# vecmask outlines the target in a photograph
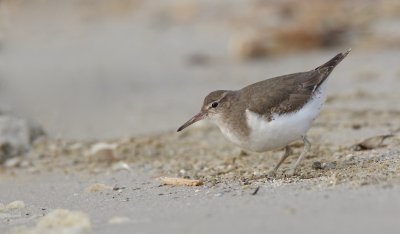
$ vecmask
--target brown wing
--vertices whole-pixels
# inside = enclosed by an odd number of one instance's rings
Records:
[[[243,88],[240,93],[243,95],[247,95],[248,97],[241,100],[251,100],[248,109],[254,112],[265,116],[269,119],[271,119],[273,113],[281,114],[296,111],[302,107],[312,96],[314,90],[320,79],[320,74],[314,70],[309,72],[292,74],[269,79]]]
[[[280,114],[293,112],[298,110],[308,102],[313,95],[315,90],[323,83],[332,71],[333,69],[350,51],[339,54],[323,65],[311,71],[286,75],[265,80],[248,86],[240,90],[240,94],[247,97],[240,100],[250,100],[249,110],[266,116],[270,121],[274,113]]]

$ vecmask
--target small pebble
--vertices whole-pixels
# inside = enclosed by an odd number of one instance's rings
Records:
[[[313,161],[312,168],[312,169],[319,170],[323,169],[322,164],[320,161],[315,161],[314,163]]]
[[[0,212],[5,212],[6,210],[6,206],[2,203],[0,203]]]
[[[329,170],[334,169],[337,167],[337,162],[335,161],[331,162],[324,163],[322,164],[322,168],[325,169]]]
[[[32,228],[32,232],[25,232],[28,233],[71,233],[78,234],[89,233],[91,230],[91,226],[90,219],[88,215],[80,211],[71,211],[63,209],[57,209],[52,211],[38,221],[36,227]]]
[[[25,208],[25,203],[23,201],[17,200],[18,201],[14,201],[6,205],[6,209],[8,210],[19,209]]]
[[[115,152],[116,146],[117,148],[116,144],[110,144],[102,142],[100,142],[98,143],[93,145],[90,149],[88,153],[88,155],[89,159],[95,162],[105,162],[109,163],[116,160]]]
[[[10,168],[17,167],[19,166],[21,162],[21,158],[17,157],[12,157],[14,158],[7,159],[4,164],[5,167]]]
[[[186,172],[186,170],[184,169],[180,169],[179,172],[180,174],[184,175]]]
[[[113,190],[113,187],[111,186],[99,183],[95,183],[97,184],[93,184],[86,188],[85,191],[90,193],[95,192],[101,192],[111,190]]]
[[[113,218],[109,219],[108,223],[111,224],[121,224],[130,222],[132,220],[128,217],[118,216],[114,216],[116,217],[111,217]]]
[[[366,139],[362,141],[357,144],[353,145],[351,148],[356,151],[367,150],[378,148],[383,146],[383,142],[385,139],[395,136],[392,134],[389,134],[385,135],[380,135],[371,137]]]
[[[345,156],[345,160],[348,161],[352,161],[356,158],[355,157],[353,154],[349,154]]]
[[[115,163],[114,163],[111,168],[114,171],[118,171],[125,170],[130,171],[131,169],[131,168],[127,163],[120,161]]]

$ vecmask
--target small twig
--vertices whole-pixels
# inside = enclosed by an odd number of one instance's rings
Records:
[[[252,196],[253,194],[253,196],[257,194],[260,188],[260,186],[256,187],[256,188],[251,194]]]
[[[188,179],[180,178],[162,177],[160,178],[164,185],[182,186],[199,186],[203,184],[203,182],[199,180]]]

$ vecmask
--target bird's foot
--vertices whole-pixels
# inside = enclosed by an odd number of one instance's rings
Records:
[[[272,170],[270,171],[266,174],[266,178],[269,179],[275,179],[277,175],[276,170]]]
[[[287,177],[291,177],[299,175],[298,174],[298,170],[294,169],[289,169],[289,170],[285,172],[285,176]]]

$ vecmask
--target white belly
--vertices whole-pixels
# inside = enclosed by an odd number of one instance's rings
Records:
[[[277,115],[273,116],[273,120],[267,122],[266,118],[256,113],[246,110],[247,123],[250,128],[250,134],[248,138],[244,139],[239,139],[230,132],[226,130],[221,132],[229,139],[243,148],[257,152],[261,152],[284,147],[290,143],[301,138],[309,129],[313,121],[318,115],[325,100],[325,86],[323,83],[312,99],[301,109],[296,112],[279,116]]]

